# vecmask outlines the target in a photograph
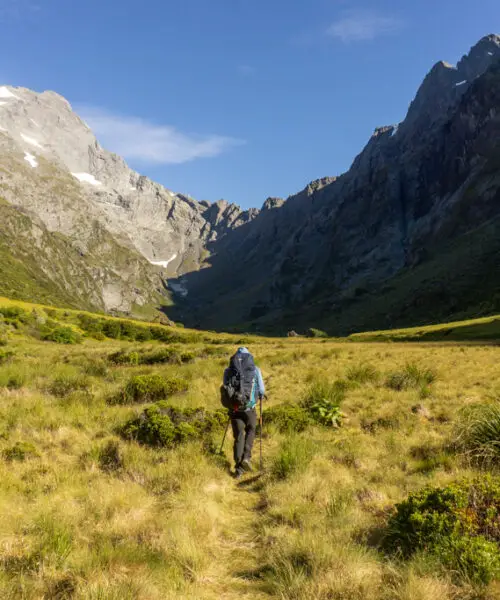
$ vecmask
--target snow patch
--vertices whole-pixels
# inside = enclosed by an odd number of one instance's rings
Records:
[[[460,82],[455,84],[455,87],[458,87],[463,85],[467,83],[467,80],[464,80]]]
[[[39,125],[34,119],[30,118],[30,121],[37,127],[39,127]]]
[[[494,55],[493,52],[488,52],[489,57],[490,56],[493,56]]]
[[[30,137],[25,135],[26,134],[21,134],[21,136],[25,142],[26,142],[36,147],[41,149],[43,148],[41,144],[36,140]]]
[[[34,168],[38,167],[38,163],[34,155],[33,155],[29,153],[25,153],[24,160],[25,160],[30,164],[32,168]]]
[[[7,103],[8,102],[0,101],[0,105],[6,105]]]
[[[391,137],[394,137],[397,133],[399,128],[399,124],[398,124],[394,126],[393,129],[392,134],[391,132]]]
[[[18,97],[11,92],[10,91],[7,87],[3,86],[1,87],[0,88],[0,98],[13,98],[18,99]]]
[[[170,259],[163,261],[148,261],[153,265],[162,267],[165,269],[167,268],[169,263],[173,261],[177,256],[177,254],[174,254]]]
[[[94,186],[101,186],[103,182],[96,180],[94,176],[90,174],[86,173],[70,173],[81,182],[90,184]]]
[[[130,191],[136,191],[137,189],[136,187],[130,186]]]

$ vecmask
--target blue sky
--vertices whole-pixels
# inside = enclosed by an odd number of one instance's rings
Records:
[[[176,191],[211,201],[224,198],[245,207],[260,206],[267,196],[287,196],[303,188],[312,179],[344,172],[369,138],[375,127],[400,121],[425,74],[437,60],[457,61],[483,35],[500,32],[500,8],[497,0],[417,0],[344,1],[340,0],[53,0],[0,0],[0,84],[20,85],[40,91],[50,88],[64,95],[92,125],[104,147],[125,155],[129,165]]]

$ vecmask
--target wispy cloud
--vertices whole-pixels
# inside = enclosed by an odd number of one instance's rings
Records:
[[[200,158],[215,157],[232,148],[244,144],[244,141],[229,137],[217,135],[204,136],[184,133],[171,126],[163,125],[158,125],[138,117],[117,115],[99,108],[86,106],[79,106],[77,110],[84,120],[91,128],[103,146],[112,151],[128,159],[137,161],[142,164],[180,164]]]
[[[402,28],[403,24],[402,20],[394,16],[380,14],[370,10],[347,10],[343,12],[338,20],[333,23],[327,30],[328,35],[345,43],[351,42],[372,40],[383,35],[391,34],[396,32]]]

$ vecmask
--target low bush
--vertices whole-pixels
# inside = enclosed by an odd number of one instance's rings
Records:
[[[273,461],[271,472],[276,479],[287,479],[293,475],[302,473],[306,469],[314,455],[315,449],[315,445],[310,439],[296,435],[287,437],[282,443],[278,452]]]
[[[105,361],[99,358],[88,358],[83,364],[83,369],[84,373],[91,376],[103,378],[107,376],[109,373],[108,367]]]
[[[225,411],[221,410],[213,412],[209,412],[204,409],[180,409],[169,406],[166,402],[159,402],[146,409],[139,418],[127,422],[121,430],[121,434],[125,439],[134,440],[140,443],[154,447],[161,447],[170,448],[193,439],[201,438],[222,427],[227,421],[227,415]]]
[[[269,424],[275,426],[279,431],[284,433],[291,432],[303,432],[312,422],[309,412],[300,406],[292,404],[283,404],[267,409],[264,414],[264,425]]]
[[[140,352],[134,351],[120,350],[108,356],[108,361],[114,365],[125,366],[123,365],[135,366],[139,365],[140,356]]]
[[[14,355],[15,355],[13,351],[8,350],[4,349],[0,349],[0,365],[6,364],[7,363],[13,359]]]
[[[327,338],[329,337],[327,333],[326,332],[319,329],[313,328],[309,328],[306,333],[307,337],[312,338]]]
[[[51,382],[47,388],[47,390],[50,394],[59,398],[65,398],[74,392],[83,391],[90,391],[91,383],[87,376],[80,374],[63,374],[58,376]]]
[[[0,372],[0,388],[4,387],[10,390],[18,390],[24,387],[27,381],[27,372],[20,366],[16,365],[8,366]]]
[[[4,306],[0,308],[0,314],[6,319],[18,319],[21,317],[25,317],[29,314],[25,310],[20,307],[16,306]]]
[[[121,350],[110,355],[107,360],[116,365],[146,365],[169,364],[179,364],[193,362],[197,356],[192,352],[186,351],[182,352],[174,348],[162,348],[158,350],[147,352]]]
[[[386,386],[391,389],[398,391],[408,390],[413,388],[416,389],[426,390],[436,379],[436,374],[432,369],[419,367],[418,365],[411,363],[405,366],[403,370],[390,373],[386,380]]]
[[[42,340],[47,341],[54,342],[60,344],[74,344],[81,343],[82,339],[81,335],[71,327],[60,326],[42,335]]]
[[[116,440],[110,440],[98,450],[98,461],[101,469],[106,472],[115,472],[121,470],[124,465],[124,461],[119,442]]]
[[[337,381],[333,383],[319,381],[312,384],[306,393],[305,397],[301,404],[315,421],[322,425],[327,426],[337,427],[341,425],[343,414],[340,409],[340,405],[345,397],[348,384],[343,381]]]
[[[459,421],[455,430],[455,440],[457,448],[477,461],[483,463],[490,464],[499,460],[500,454],[500,405],[496,403],[489,403],[487,404],[477,404],[469,406],[462,411]]]
[[[368,364],[363,364],[356,366],[350,367],[347,371],[346,375],[346,379],[351,382],[361,384],[365,384],[375,382],[379,379],[379,373],[377,369],[372,365]]]
[[[472,482],[464,481],[441,488],[427,488],[410,495],[407,500],[397,505],[395,512],[389,519],[387,533],[384,543],[387,550],[399,554],[404,558],[410,558],[417,550],[424,550],[433,555],[445,566],[465,579],[478,583],[486,584],[500,575],[500,551],[498,545],[500,538],[500,480],[488,476]]]
[[[34,458],[39,456],[39,452],[33,444],[26,442],[17,442],[13,447],[7,448],[2,451],[2,455],[5,460],[10,461],[23,461],[30,458]]]
[[[84,314],[79,314],[78,316],[80,328],[90,337],[96,339],[101,339],[105,338],[105,334],[103,332],[103,320]]]
[[[117,403],[141,403],[154,402],[165,399],[172,395],[186,391],[188,388],[188,382],[183,379],[174,377],[170,378],[165,378],[156,374],[150,375],[139,375],[131,378],[123,391],[116,400]]]

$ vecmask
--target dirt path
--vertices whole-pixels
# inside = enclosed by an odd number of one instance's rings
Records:
[[[258,600],[268,600],[273,597],[264,591],[262,580],[256,576],[256,571],[262,564],[264,554],[258,528],[258,521],[260,517],[259,507],[262,501],[261,478],[258,474],[248,474],[239,481],[234,480],[217,482],[213,482],[208,486],[222,486],[224,491],[224,504],[229,507],[225,512],[216,550],[217,555],[211,572],[207,573],[204,584],[203,599],[221,599],[225,600],[246,598]]]

